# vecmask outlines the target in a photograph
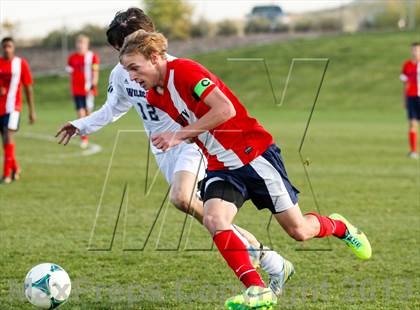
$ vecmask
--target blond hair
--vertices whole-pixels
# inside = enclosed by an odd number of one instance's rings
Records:
[[[163,34],[156,32],[147,32],[141,29],[134,32],[125,38],[124,43],[120,51],[120,60],[124,55],[133,54],[142,54],[146,59],[150,59],[151,56],[154,52],[166,59],[167,45],[168,47],[167,40]]]
[[[81,33],[82,34],[78,34],[76,37],[76,41],[87,41],[88,43],[90,42],[90,38],[86,35]]]

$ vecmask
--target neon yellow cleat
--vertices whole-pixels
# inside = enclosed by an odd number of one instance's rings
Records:
[[[344,237],[339,239],[343,240],[346,244],[353,252],[358,258],[366,260],[370,258],[372,254],[371,246],[366,236],[363,232],[353,225],[342,216],[338,214],[334,213],[329,216],[331,219],[340,220],[346,225],[347,229]]]
[[[226,300],[225,305],[226,309],[233,310],[249,310],[253,309],[264,310],[271,310],[273,306],[277,304],[277,299],[273,292],[272,292],[270,288],[265,288],[257,286],[251,286],[242,294],[234,296]]]

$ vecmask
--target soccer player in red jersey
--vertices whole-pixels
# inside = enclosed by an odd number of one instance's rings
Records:
[[[405,84],[405,91],[406,107],[409,124],[409,141],[410,147],[409,158],[418,159],[419,155],[417,151],[417,145],[418,123],[420,119],[420,42],[412,43],[412,58],[404,62],[401,75],[400,76],[401,81]]]
[[[298,241],[308,240],[316,237],[320,238],[333,235],[344,241],[359,258],[368,259],[371,255],[371,247],[365,235],[340,215],[334,214],[327,217],[313,212],[302,215],[297,202],[298,190],[290,183],[279,149],[274,143],[272,136],[253,118],[249,116],[247,111],[238,99],[220,79],[196,62],[186,59],[168,60],[166,55],[167,45],[166,37],[159,33],[148,33],[140,30],[127,37],[120,53],[120,60],[132,79],[148,90],[147,97],[148,102],[165,111],[183,127],[176,132],[163,132],[152,136],[153,145],[164,151],[184,141],[192,139],[197,143],[208,158],[207,175],[203,182],[204,217],[203,223],[212,235],[214,242],[227,263],[247,289],[244,293],[228,299],[225,304],[228,309],[268,309],[277,302],[276,297],[265,285],[257,271],[253,268],[242,242],[231,230],[230,226],[239,209],[245,201],[250,199],[258,209],[268,208],[279,223],[291,237]]]
[[[21,110],[22,110],[21,87],[23,85],[29,109],[29,120],[30,124],[34,124],[36,117],[32,89],[32,79],[29,66],[25,59],[20,57],[15,56],[15,46],[12,37],[7,37],[1,40],[2,52],[0,59],[0,132],[2,139],[4,154],[2,183],[9,184],[14,180],[18,180],[20,176],[20,169],[15,156],[15,148],[14,133],[18,130]]]
[[[83,34],[76,37],[76,47],[77,51],[69,56],[67,70],[71,75],[71,89],[74,99],[77,112],[79,118],[89,115],[94,108],[94,96],[97,96],[97,88],[99,77],[99,63],[100,61],[98,55],[89,50],[89,38]],[[81,136],[81,147],[85,149],[88,145],[88,136]]]

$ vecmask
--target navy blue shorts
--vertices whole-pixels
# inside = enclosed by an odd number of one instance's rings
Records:
[[[258,209],[268,208],[272,213],[280,213],[294,206],[298,201],[298,196],[299,191],[292,185],[288,177],[279,148],[273,144],[261,155],[248,164],[240,168],[232,170],[225,170],[207,171],[206,177],[203,181],[203,187],[204,193],[211,183],[219,181],[224,181],[233,185],[241,194],[245,200],[251,200]]]
[[[8,129],[16,131],[19,129],[20,116],[20,112],[15,111],[9,114],[0,115],[0,133],[2,134],[6,132]]]
[[[407,114],[409,120],[420,120],[420,97],[416,96],[412,97],[411,96],[407,96],[406,98],[406,102]]]
[[[74,96],[74,99],[76,110],[85,109],[87,108],[86,101],[86,96]]]

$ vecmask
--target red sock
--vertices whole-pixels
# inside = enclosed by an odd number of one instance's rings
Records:
[[[228,264],[230,268],[234,271],[236,275],[239,279],[247,288],[251,286],[257,286],[266,287],[260,276],[252,265],[246,248],[242,241],[240,240],[232,230],[226,230],[217,233],[213,238],[213,240],[222,255]]]
[[[4,144],[4,162],[3,173],[3,177],[9,177],[11,174],[13,164],[14,154],[14,145],[12,144]]]
[[[417,150],[417,132],[415,130],[411,130],[409,133],[409,140],[411,152],[416,152]]]
[[[15,145],[13,144],[9,144],[10,151],[10,155],[12,158],[11,168],[14,172],[18,171],[19,167],[16,159],[15,152]]]
[[[320,230],[317,236],[315,237],[320,238],[326,237],[332,235],[333,235],[340,238],[344,236],[347,229],[345,224],[342,221],[329,218],[329,217],[322,216],[314,212],[309,213],[305,214],[315,216],[318,220],[320,224]]]

